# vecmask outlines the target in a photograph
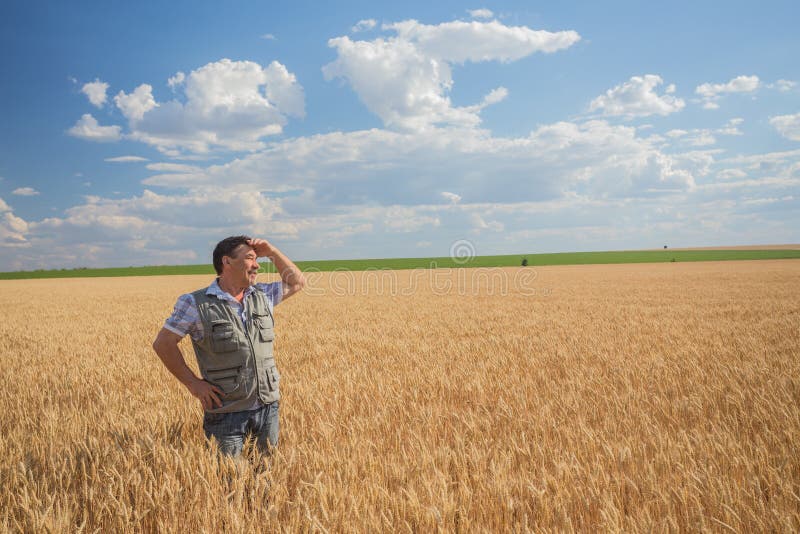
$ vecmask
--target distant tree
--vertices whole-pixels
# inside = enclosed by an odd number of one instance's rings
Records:
[[[666,250],[668,247],[669,246],[665,245],[662,247]]]
[[[523,258],[521,264],[522,266],[526,266],[528,265],[528,261],[527,258]]]

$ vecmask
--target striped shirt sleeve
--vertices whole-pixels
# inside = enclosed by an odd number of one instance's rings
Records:
[[[260,283],[256,284],[258,289],[263,292],[266,296],[271,308],[273,308],[281,302],[283,295],[283,284],[282,280],[277,282],[269,283]]]
[[[203,330],[193,295],[189,293],[180,296],[175,305],[172,315],[165,321],[164,328],[171,331],[176,334],[182,336],[189,334],[193,340],[198,341],[202,340],[203,336]]]

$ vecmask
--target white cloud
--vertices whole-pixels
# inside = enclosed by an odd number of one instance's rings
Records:
[[[472,18],[481,19],[491,19],[494,15],[492,11],[488,9],[484,8],[480,8],[478,9],[468,10],[468,12]]]
[[[773,84],[768,85],[770,88],[774,88],[781,92],[788,92],[792,90],[797,84],[797,82],[789,80],[780,79]]]
[[[107,94],[106,94],[109,84],[96,79],[95,81],[84,84],[81,90],[87,97],[92,105],[100,109],[107,100]]]
[[[449,22],[436,25],[425,25],[413,20],[383,25],[384,30],[394,31],[397,36],[386,38],[381,37],[370,41],[354,41],[346,36],[329,39],[329,46],[336,49],[338,59],[322,67],[326,79],[341,78],[349,83],[369,110],[377,115],[387,127],[408,130],[423,130],[439,124],[473,127],[480,123],[478,113],[482,107],[505,97],[508,91],[500,87],[488,95],[481,104],[464,107],[454,107],[448,95],[453,83],[451,65],[468,62],[495,61],[513,61],[537,52],[553,52],[569,47],[581,38],[575,31],[552,32],[536,31],[526,27],[510,27],[497,22]]]
[[[129,137],[151,145],[170,156],[179,156],[185,151],[205,153],[214,148],[233,150],[255,150],[263,147],[262,137],[281,133],[288,116],[303,117],[305,113],[303,89],[292,74],[281,64],[275,61],[265,68],[255,62],[223,60],[206,65],[186,75],[179,73],[171,78],[169,83],[174,89],[180,86],[185,97],[185,102],[178,101],[158,102],[153,98],[151,85],[141,84],[131,95],[120,92],[114,100],[128,120],[132,131]]]
[[[724,169],[716,173],[717,178],[724,180],[731,180],[744,178],[748,175],[744,170],[737,168],[733,168],[729,169]]]
[[[715,130],[716,133],[724,135],[732,135],[739,136],[744,134],[738,127],[745,121],[741,118],[733,118],[728,121],[722,128]]]
[[[29,187],[20,187],[12,191],[12,195],[25,196],[35,196],[41,194],[33,188]]]
[[[415,44],[418,49],[427,56],[455,63],[491,61],[511,62],[538,52],[551,53],[568,48],[580,40],[580,35],[574,31],[565,31],[551,32],[543,30],[534,30],[524,26],[507,26],[497,21],[484,22],[472,21],[455,21],[433,25],[422,24],[415,20],[408,20],[400,22],[384,25],[383,29],[396,31],[398,38]]]
[[[141,120],[145,113],[158,106],[152,94],[152,87],[148,84],[140,84],[131,94],[127,94],[122,90],[115,96],[114,100],[117,106],[126,118],[133,122]]]
[[[355,33],[370,30],[374,28],[378,23],[373,19],[362,19],[355,24],[351,29],[351,33]]]
[[[504,225],[498,221],[485,221],[483,217],[478,213],[473,213],[470,215],[470,219],[472,226],[472,233],[479,233],[480,231],[487,230],[495,232],[502,232],[504,229]]]
[[[260,36],[261,39],[268,40],[275,40],[277,39],[275,35],[270,33],[265,33]]]
[[[412,133],[377,130],[327,134],[288,140],[272,144],[265,150],[223,165],[214,166],[199,172],[155,175],[146,179],[145,184],[167,187],[202,187],[223,183],[259,190],[275,190],[288,184],[306,193],[300,197],[286,197],[284,204],[290,211],[299,206],[304,210],[325,210],[335,206],[366,202],[382,205],[395,203],[412,205],[438,198],[447,199],[441,191],[454,192],[498,202],[506,202],[557,197],[570,190],[613,197],[655,188],[690,190],[694,185],[694,173],[708,164],[703,160],[664,154],[648,140],[637,137],[635,128],[611,125],[603,121],[591,121],[581,124],[562,122],[542,126],[525,138],[494,138],[479,130],[443,129]]]
[[[758,88],[760,83],[758,76],[739,76],[726,83],[717,84],[705,83],[696,87],[695,92],[699,95],[705,98],[712,98],[725,93],[742,93],[753,92]]]
[[[630,80],[611,89],[591,102],[589,108],[590,112],[600,112],[605,116],[623,116],[629,118],[656,115],[664,116],[681,110],[686,105],[683,100],[669,94],[659,95],[655,92],[655,88],[664,83],[659,75],[648,74],[643,76],[632,76]],[[674,86],[670,86],[673,90],[666,93],[674,92]]]
[[[416,232],[428,227],[438,227],[441,223],[440,219],[436,216],[424,215],[414,208],[402,206],[393,206],[386,209],[384,220],[384,224],[389,231],[396,232]]]
[[[167,84],[174,92],[177,88],[183,84],[185,80],[185,75],[182,71],[178,71],[177,73],[168,79]]]
[[[0,248],[26,246],[27,242],[26,234],[29,230],[28,223],[24,220],[14,215],[10,206],[0,197]]]
[[[100,126],[95,118],[90,114],[84,114],[76,123],[76,124],[67,131],[69,135],[80,138],[85,140],[102,142],[113,141],[118,141],[121,137],[121,127],[116,125],[110,126]]]
[[[796,141],[800,141],[800,113],[797,114],[783,115],[771,117],[769,121],[770,123],[780,134],[788,139]]]
[[[453,204],[457,204],[461,201],[462,197],[459,195],[451,192],[445,191],[441,193],[441,195],[444,199]]]
[[[725,83],[706,83],[699,85],[695,88],[695,93],[702,98],[704,109],[718,109],[719,105],[717,102],[722,95],[736,93],[750,93],[756,91],[760,85],[760,81],[757,75],[749,76],[742,75],[736,77]]]
[[[161,172],[179,172],[177,173],[196,172],[203,170],[198,167],[184,164],[168,163],[153,163],[146,165],[146,169]]]
[[[119,156],[117,157],[105,158],[104,161],[109,162],[121,163],[138,162],[142,162],[149,161],[148,159],[143,157],[137,156]]]

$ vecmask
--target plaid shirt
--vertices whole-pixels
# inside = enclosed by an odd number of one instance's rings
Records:
[[[204,329],[198,313],[194,297],[191,293],[180,295],[175,305],[172,315],[166,321],[163,327],[182,337],[189,334],[194,341],[202,341]],[[233,296],[222,290],[216,279],[206,290],[206,295],[214,295],[227,302],[246,328],[246,297],[255,291],[260,290],[266,295],[268,307],[272,313],[274,307],[281,302],[283,294],[283,282],[263,283],[258,283],[245,289],[242,303],[238,302]]]

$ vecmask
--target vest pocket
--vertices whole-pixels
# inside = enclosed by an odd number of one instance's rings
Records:
[[[271,316],[267,314],[263,314],[253,313],[253,323],[259,332],[259,338],[261,342],[270,342],[274,340],[274,333],[273,322]]]
[[[277,385],[278,384],[280,380],[280,376],[281,376],[276,366],[272,365],[268,370],[271,379],[273,383]]]
[[[222,389],[226,396],[221,400],[226,401],[235,400],[243,396],[244,390],[242,377],[240,375],[241,366],[221,369],[207,370],[208,380],[210,383]]]
[[[229,321],[223,320],[216,320],[211,323],[211,347],[213,352],[218,353],[230,352],[236,350],[238,346],[233,325]]]

